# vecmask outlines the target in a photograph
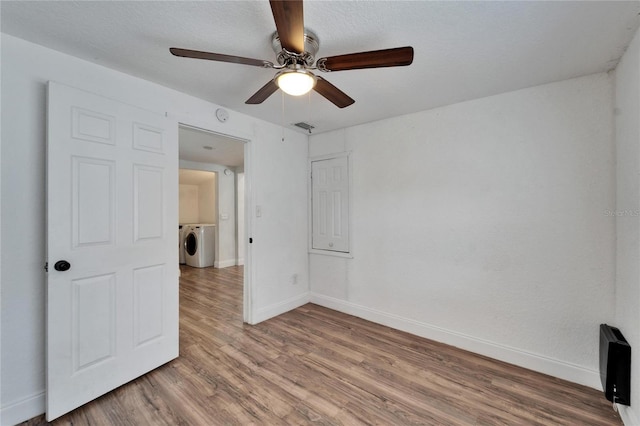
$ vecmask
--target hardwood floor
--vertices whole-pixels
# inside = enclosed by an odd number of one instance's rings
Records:
[[[184,267],[181,279],[180,336],[180,357],[142,377],[56,420],[55,425],[276,425],[282,424],[355,425],[365,424],[392,425],[422,424],[427,425],[622,425],[621,421],[601,392],[470,353],[311,304],[254,326],[242,324],[242,267],[201,269]],[[41,417],[23,424],[28,425],[48,424]]]

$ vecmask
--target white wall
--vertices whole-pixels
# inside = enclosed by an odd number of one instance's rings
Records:
[[[217,195],[217,173],[206,173],[207,179],[199,183],[183,183],[189,180],[181,178],[179,186],[179,222],[182,224],[192,224],[196,223],[217,224],[217,207],[216,203]]]
[[[631,394],[632,399],[630,407],[620,407],[620,412],[626,425],[640,425],[640,348],[640,216],[640,150],[640,31],[632,41],[616,70],[615,112],[617,165],[617,202],[616,206],[617,242],[616,297],[616,317],[613,325],[619,328],[632,347],[632,371]]]
[[[200,223],[199,216],[199,189],[198,185],[186,184],[179,184],[179,222],[182,224]]]
[[[198,185],[198,199],[199,223],[218,224],[218,219],[216,213],[217,210],[216,205],[216,174],[214,174],[214,179],[203,182]]]
[[[263,206],[262,218],[252,222],[255,243],[251,249],[254,322],[282,312],[308,299],[306,243],[307,230],[306,181],[307,136],[286,130],[286,140],[282,143],[280,127],[231,111],[229,120],[223,124],[214,119],[217,105],[2,34],[1,49],[2,73],[2,134],[1,149],[2,235],[0,266],[2,270],[1,347],[2,400],[0,410],[3,424],[13,424],[39,414],[44,411],[44,350],[45,274],[43,270],[45,241],[45,110],[46,81],[53,80],[162,113],[166,112],[182,123],[249,140],[253,161],[246,169],[248,182],[256,182],[251,187],[252,201]],[[299,283],[295,287],[282,280],[283,270],[286,275],[291,271],[299,273]]]
[[[310,137],[310,156],[351,150],[353,166],[352,211],[352,259],[310,254],[310,284],[313,302],[514,363],[598,388],[598,324],[614,319],[615,222],[603,212],[615,206],[615,165],[612,120],[612,78],[606,74],[597,74],[458,104]]]
[[[252,233],[246,235],[253,238],[252,251],[259,249],[261,256],[253,261],[255,274],[261,277],[260,287],[256,291],[255,297],[260,303],[253,321],[260,321],[306,303],[309,299],[307,241],[308,218],[307,207],[307,169],[306,158],[308,154],[307,135],[288,135],[281,143],[267,147],[257,143],[253,145],[255,151],[252,155],[253,165],[245,170],[246,190],[250,192],[253,203],[248,209],[255,225]],[[265,127],[263,136],[269,140],[279,140],[282,136],[282,129],[277,127]],[[305,247],[298,251],[280,249],[280,246]],[[261,217],[255,216],[256,206],[260,206]],[[296,158],[297,161],[288,161],[283,165],[283,158]],[[304,235],[298,232],[303,226],[305,230]],[[292,282],[292,276],[296,274],[296,283]],[[303,162],[297,159],[304,156]]]

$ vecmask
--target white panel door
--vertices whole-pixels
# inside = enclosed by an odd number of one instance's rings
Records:
[[[176,226],[178,222],[178,158],[177,123],[159,115],[50,81],[48,95],[47,190],[48,268],[47,291],[47,419],[51,420],[171,360],[178,356],[178,274]],[[58,261],[68,262],[68,269]]]
[[[349,252],[349,234],[348,230],[349,222],[349,190],[348,157],[343,156],[335,158],[314,161],[311,163],[312,171],[312,248],[316,249],[343,252]]]

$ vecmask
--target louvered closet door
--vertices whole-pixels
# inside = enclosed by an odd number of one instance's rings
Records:
[[[178,278],[177,245],[178,177],[177,124],[163,116],[50,81],[48,91],[47,192],[48,271],[47,288],[47,419],[51,420],[169,361],[178,356]]]

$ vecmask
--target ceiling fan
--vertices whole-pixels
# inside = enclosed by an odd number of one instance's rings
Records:
[[[272,46],[276,54],[277,65],[269,61],[172,47],[169,51],[176,56],[242,64],[278,70],[274,78],[261,88],[244,103],[251,104],[259,104],[263,102],[279,88],[286,93],[296,96],[308,93],[311,88],[341,109],[355,103],[353,99],[325,79],[310,72],[314,69],[323,72],[385,67],[406,66],[413,62],[413,47],[404,47],[362,52],[326,57],[314,60],[319,47],[319,40],[317,36],[304,28],[303,0],[269,0],[277,31],[272,36]]]

